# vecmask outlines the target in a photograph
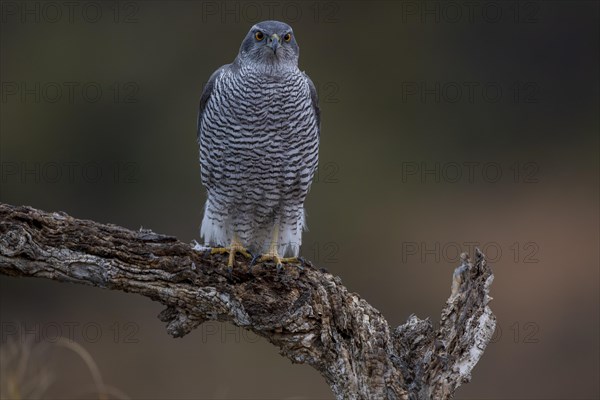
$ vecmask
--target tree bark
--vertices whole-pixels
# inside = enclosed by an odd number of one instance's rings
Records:
[[[280,272],[270,263],[248,266],[248,260],[239,255],[232,271],[227,270],[227,255],[212,255],[209,248],[180,242],[175,238],[143,229],[135,231],[114,225],[73,218],[62,212],[48,213],[37,209],[0,204],[0,275],[38,277],[141,294],[167,306],[158,316],[166,324],[168,334],[180,338],[207,320],[227,321],[256,333],[278,347],[281,353],[295,363],[306,363],[319,370],[338,399],[450,399],[461,384],[469,381],[471,372],[490,340],[495,328],[495,318],[488,305],[491,298],[487,295],[494,276],[483,254],[477,249],[474,265],[464,253],[461,264],[454,272],[451,295],[442,311],[440,326],[435,330],[430,321],[411,316],[405,324],[391,329],[381,313],[342,285],[340,278],[316,268],[307,260],[302,267],[286,264]]]

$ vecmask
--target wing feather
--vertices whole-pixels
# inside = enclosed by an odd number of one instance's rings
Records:
[[[309,86],[312,104],[313,109],[317,120],[317,124],[318,134],[320,137],[320,109],[318,103],[318,95],[315,86],[312,81],[308,76],[307,74],[303,72],[304,75],[307,81]]]
[[[199,110],[198,114],[197,123],[197,133],[198,139],[200,135],[201,123],[204,111],[212,93],[215,85],[216,81],[223,71],[227,69],[231,64],[226,64],[217,69],[210,77],[204,88],[200,98]]]

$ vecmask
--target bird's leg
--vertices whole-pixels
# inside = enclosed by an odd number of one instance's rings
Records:
[[[272,238],[268,252],[262,255],[258,260],[258,262],[262,262],[272,260],[276,265],[276,267],[279,271],[282,267],[282,263],[298,263],[299,261],[298,257],[283,258],[279,255],[278,251],[279,231],[279,226],[277,223],[274,228]]]
[[[268,252],[262,255],[258,260],[258,262],[262,262],[266,261],[271,260],[275,263],[278,270],[282,267],[281,261],[281,257],[279,256],[278,249],[278,245],[279,227],[280,226],[276,225],[273,232],[273,235]]]
[[[252,257],[249,252],[245,249],[239,240],[237,234],[234,234],[232,241],[229,247],[217,247],[211,249],[211,254],[222,254],[229,253],[228,264],[228,268],[232,269],[234,262],[236,253],[240,253],[245,257],[250,259]]]

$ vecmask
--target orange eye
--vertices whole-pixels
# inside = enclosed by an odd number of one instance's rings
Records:
[[[255,34],[255,38],[257,41],[261,41],[264,37],[264,35],[261,31],[257,31]]]
[[[285,42],[289,42],[291,39],[291,35],[290,33],[286,33],[283,38]]]

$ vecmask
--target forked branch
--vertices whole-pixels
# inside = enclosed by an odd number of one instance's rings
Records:
[[[340,278],[316,268],[307,260],[303,268],[287,265],[279,272],[271,264],[258,264],[249,269],[246,258],[238,257],[233,271],[228,272],[226,255],[212,255],[204,248],[180,242],[176,238],[145,230],[135,231],[114,225],[73,218],[62,212],[48,213],[37,209],[0,204],[0,275],[38,277],[141,294],[167,306],[158,317],[166,323],[168,334],[180,338],[207,320],[227,321],[254,332],[279,347],[281,353],[293,362],[310,364],[322,374],[338,399],[449,399],[461,384],[469,381],[471,372],[490,340],[495,328],[495,318],[487,304],[491,299],[488,294],[493,275],[482,253],[477,251],[473,265],[465,254],[454,274],[451,295],[443,309],[440,327],[435,330],[429,321],[412,316],[405,324],[392,330],[381,313],[342,285]]]

